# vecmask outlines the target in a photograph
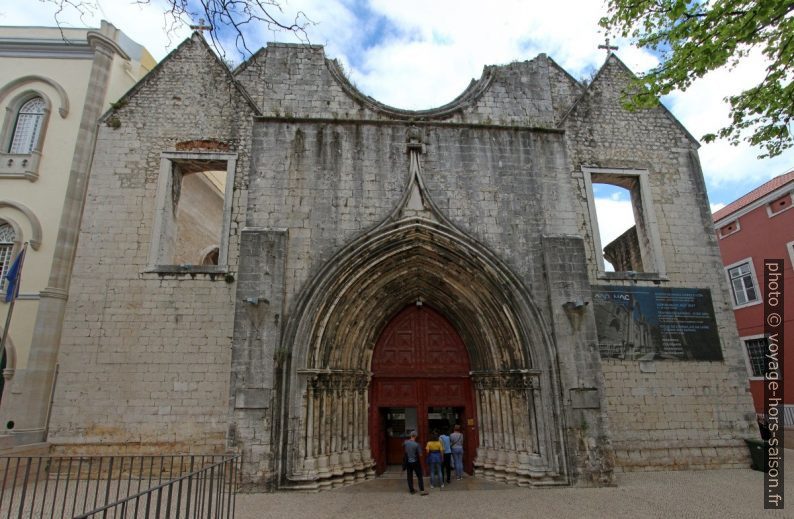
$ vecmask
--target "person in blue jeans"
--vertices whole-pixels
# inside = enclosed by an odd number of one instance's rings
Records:
[[[415,473],[417,478],[420,491],[422,495],[428,495],[424,488],[421,464],[420,462],[421,450],[420,446],[416,441],[416,433],[411,431],[410,438],[404,442],[404,449],[405,453],[404,464],[404,468],[407,472],[407,481],[410,493],[415,494],[413,482],[413,474]]]
[[[426,450],[428,454],[427,460],[430,468],[430,476],[431,488],[435,487],[434,483],[438,485],[442,488],[444,487],[444,482],[442,470],[443,458],[443,447],[438,437],[438,434],[434,431],[426,445]]]
[[[450,437],[447,433],[448,431],[444,429],[443,433],[438,437],[442,444],[444,454],[443,455],[443,470],[447,485],[450,483],[451,475],[451,460],[452,456],[451,451]]]
[[[457,479],[461,480],[463,476],[463,443],[464,439],[463,435],[460,431],[460,425],[454,425],[454,431],[450,436],[451,449],[454,467]]]

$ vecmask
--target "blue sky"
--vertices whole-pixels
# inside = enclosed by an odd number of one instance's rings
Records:
[[[605,11],[601,1],[561,0],[554,2],[531,0],[399,0],[288,0],[281,3],[284,19],[290,20],[301,10],[315,23],[308,29],[309,42],[325,45],[326,56],[340,60],[358,89],[380,101],[401,108],[420,109],[443,105],[461,93],[473,78],[480,78],[483,66],[531,59],[540,53],[546,53],[577,78],[587,78],[604,62],[605,52],[596,48],[605,41],[597,22]],[[769,179],[794,168],[794,154],[792,150],[774,159],[757,160],[758,150],[745,146],[735,147],[720,141],[700,147],[700,155],[712,208],[727,204]],[[728,120],[728,109],[722,98],[754,83],[764,72],[764,64],[759,54],[753,53],[734,70],[713,71],[686,91],[667,96],[663,102],[696,138],[718,128]],[[87,0],[97,6],[81,18],[73,12],[64,12],[60,19],[69,26],[98,26],[100,19],[105,18],[145,47],[160,60],[191,32],[185,25],[169,36],[163,32],[163,0],[153,0],[147,5],[136,5],[130,0]],[[37,0],[0,0],[0,25],[54,25],[52,2]],[[657,57],[631,46],[627,41],[612,39],[619,48],[617,54],[634,72],[642,72],[656,64]],[[605,212],[615,215],[615,226],[603,234],[618,236],[625,214],[630,214],[627,200],[610,192],[598,197]],[[254,51],[269,41],[295,41],[294,35],[270,31],[261,27],[249,27],[246,34],[248,46]]]

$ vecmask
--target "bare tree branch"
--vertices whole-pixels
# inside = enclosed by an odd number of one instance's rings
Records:
[[[315,23],[302,11],[298,11],[292,16],[285,13],[280,0],[165,0],[163,15],[163,30],[171,43],[173,35],[181,28],[206,24],[211,28],[207,31],[209,43],[224,61],[228,61],[227,53],[232,51],[236,54],[235,58],[246,59],[257,49],[249,47],[249,38],[257,31],[267,30],[276,33],[292,33],[300,42],[309,43],[307,29]],[[54,6],[53,19],[63,35],[64,19],[68,13],[75,13],[83,23],[101,11],[100,0],[38,0]],[[152,0],[130,0],[140,6],[153,5]]]

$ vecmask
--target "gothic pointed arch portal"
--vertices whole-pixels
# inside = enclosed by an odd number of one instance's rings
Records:
[[[378,447],[372,443],[373,433],[370,396],[373,373],[373,354],[378,340],[394,316],[418,300],[442,314],[460,337],[469,357],[469,376],[476,415],[471,413],[477,442],[473,464],[476,475],[524,485],[568,482],[566,443],[563,431],[557,356],[549,326],[523,282],[486,247],[454,227],[434,205],[423,185],[419,157],[421,144],[409,141],[411,169],[406,189],[399,204],[383,222],[344,247],[303,287],[284,329],[283,341],[290,354],[285,368],[281,420],[281,450],[276,462],[282,485],[303,488],[321,488],[375,476]]]

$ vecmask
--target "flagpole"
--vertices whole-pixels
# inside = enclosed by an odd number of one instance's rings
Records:
[[[19,272],[17,281],[14,287],[15,292],[9,304],[4,328],[3,330],[2,339],[0,339],[0,356],[5,356],[5,347],[8,335],[14,307],[20,289],[21,281],[21,269],[25,259],[23,255],[19,267]],[[20,254],[25,254],[29,242],[25,242],[22,250]]]

